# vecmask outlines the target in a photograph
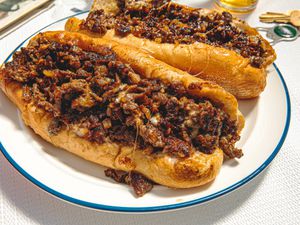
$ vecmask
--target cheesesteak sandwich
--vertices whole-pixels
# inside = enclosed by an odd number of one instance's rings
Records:
[[[96,37],[100,37],[141,49],[154,57],[171,65],[203,79],[213,81],[220,85],[237,97],[241,99],[257,97],[264,89],[266,84],[266,67],[275,60],[276,54],[270,45],[258,32],[243,21],[233,17],[229,12],[221,12],[205,9],[197,9],[162,0],[95,0],[91,11],[85,21],[74,18],[69,19],[66,24],[65,29],[69,31],[81,32]]]
[[[219,172],[224,156],[229,158],[242,157],[242,151],[234,146],[239,139],[239,134],[244,125],[244,119],[238,110],[236,98],[217,85],[197,78],[157,60],[142,52],[113,42],[87,36],[82,34],[58,31],[42,33],[34,37],[27,46],[14,53],[12,61],[6,63],[0,70],[0,82],[2,90],[17,106],[21,112],[24,122],[43,138],[54,145],[67,150],[87,160],[109,167],[105,174],[119,181],[132,185],[139,196],[151,188],[152,182],[176,188],[188,188],[203,185],[213,180]]]

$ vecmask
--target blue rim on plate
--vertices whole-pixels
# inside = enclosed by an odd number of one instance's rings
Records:
[[[242,186],[250,181],[264,170],[271,162],[275,157],[279,151],[283,144],[287,135],[289,129],[291,112],[291,105],[290,101],[289,92],[283,77],[276,64],[273,64],[279,76],[284,88],[286,97],[287,107],[287,115],[286,120],[285,127],[282,134],[280,139],[276,147],[272,153],[266,161],[257,169],[249,175],[238,182],[224,189],[213,194],[190,201],[179,203],[167,205],[147,207],[134,207],[112,206],[93,203],[80,200],[63,194],[50,188],[44,184],[37,180],[29,174],[19,165],[14,160],[9,154],[0,141],[0,148],[3,154],[13,167],[26,178],[34,184],[45,191],[63,200],[82,206],[95,209],[118,212],[141,212],[139,213],[148,212],[163,211],[182,208],[191,206],[209,201],[224,195]],[[6,63],[19,48],[29,39],[36,34],[40,32],[46,28],[54,24],[62,21],[74,16],[82,14],[87,12],[81,12],[71,16],[63,18],[48,25],[39,30],[31,35],[18,46],[7,58],[4,63]]]

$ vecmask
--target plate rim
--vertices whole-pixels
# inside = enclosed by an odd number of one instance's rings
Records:
[[[287,109],[285,125],[280,139],[278,143],[270,156],[254,171],[250,174],[244,178],[233,184],[219,191],[209,195],[189,201],[181,203],[169,204],[160,206],[140,207],[133,207],[115,206],[99,204],[81,200],[71,197],[53,189],[47,186],[39,181],[33,177],[28,173],[10,156],[8,152],[2,144],[0,139],[0,149],[3,155],[14,168],[23,176],[31,182],[36,186],[48,193],[60,199],[76,205],[81,206],[88,208],[113,212],[140,213],[166,211],[184,208],[204,203],[225,195],[235,190],[249,182],[264,170],[273,160],[278,153],[282,146],[286,138],[289,129],[291,116],[291,105],[289,91],[285,81],[282,74],[279,69],[275,63],[272,63],[277,73],[284,88],[285,95],[286,99],[286,105]],[[27,41],[33,36],[38,33],[50,26],[54,24],[58,23],[67,19],[81,14],[87,13],[88,11],[77,13],[67,17],[63,18],[51,23],[35,32],[19,44],[9,55],[4,62],[5,64],[19,48]]]

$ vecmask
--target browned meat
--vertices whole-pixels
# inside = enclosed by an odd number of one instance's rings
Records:
[[[109,15],[105,15],[103,10],[96,10],[98,11],[93,11],[93,13],[89,14],[87,18],[83,24],[80,26],[84,29],[87,29],[93,32],[103,35],[108,31],[106,30],[113,28],[114,26],[114,19],[113,17]]]
[[[146,143],[148,143],[154,147],[158,147],[161,148],[165,146],[165,142],[163,133],[157,128],[152,125],[153,124],[147,123],[149,124],[139,126],[139,134],[143,139]]]
[[[235,148],[234,143],[239,140],[240,137],[236,135],[231,136],[229,135],[228,137],[224,137],[220,139],[220,147],[223,151],[227,158],[241,158],[243,155],[243,153],[241,149]]]
[[[153,182],[148,179],[142,175],[138,173],[134,172],[130,172],[126,180],[127,180],[126,182],[132,186],[136,195],[139,197],[141,197],[148,192],[152,190],[153,186]]]
[[[153,188],[153,182],[148,179],[141,174],[133,171],[129,172],[126,172],[118,170],[111,169],[107,169],[106,171],[105,169],[105,175],[113,179],[117,182],[120,183],[124,183],[130,185],[133,189],[137,197],[141,197],[148,192]]]
[[[53,118],[48,127],[48,132],[52,135],[57,135],[62,128],[63,127],[63,123],[57,118]]]
[[[116,182],[121,183],[126,183],[126,177],[128,176],[128,172],[126,172],[124,171],[111,169],[109,168],[104,171],[106,176],[111,178],[115,180]]]
[[[163,152],[165,152],[172,155],[178,155],[183,158],[189,156],[191,151],[190,148],[192,147],[185,141],[183,141],[177,138],[168,138],[166,142],[166,146],[164,147]]]

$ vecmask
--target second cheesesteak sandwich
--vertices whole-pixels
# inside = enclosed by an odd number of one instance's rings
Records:
[[[245,22],[235,18],[229,12],[219,12],[207,9],[197,9],[171,2],[159,0],[95,0],[91,11],[85,21],[74,18],[68,20],[65,27],[67,31],[74,31],[119,42],[142,50],[156,58],[178,68],[203,79],[213,81],[220,85],[237,97],[243,99],[256,97],[264,90],[266,83],[266,68],[276,59],[276,54],[268,42],[254,29]]]

